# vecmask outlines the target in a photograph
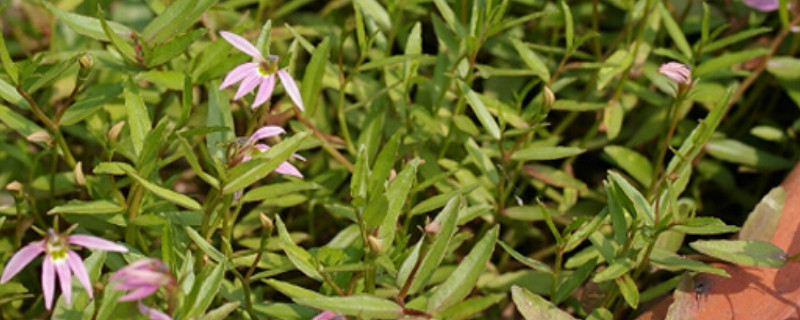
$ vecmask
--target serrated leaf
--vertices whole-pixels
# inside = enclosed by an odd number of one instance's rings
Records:
[[[98,200],[96,201],[72,201],[60,206],[56,206],[47,212],[49,214],[61,214],[65,213],[70,214],[101,214],[118,213],[124,211],[124,208],[113,202],[106,200]]]
[[[47,1],[43,1],[42,3],[46,9],[76,32],[102,41],[110,41],[103,30],[102,26],[99,19],[80,15],[64,11]],[[133,33],[131,29],[121,24],[111,21],[108,24],[112,31],[118,35],[125,37]]]
[[[126,84],[124,91],[124,95],[125,103],[128,119],[127,123],[130,129],[131,137],[135,153],[138,156],[143,148],[143,145],[148,132],[152,129],[152,124],[148,114],[147,108],[142,98],[139,93],[139,89],[131,82],[129,80]]]
[[[721,220],[719,218],[711,217],[695,217],[687,220],[684,223],[674,226],[673,229],[687,234],[709,235],[734,232],[739,231],[739,227],[727,225]]]

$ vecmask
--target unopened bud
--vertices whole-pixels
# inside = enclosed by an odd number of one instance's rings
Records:
[[[556,100],[555,94],[554,93],[548,86],[544,86],[543,91],[544,105],[548,107],[552,106]]]
[[[427,233],[435,235],[440,231],[441,227],[441,223],[437,221],[433,221],[428,224],[424,227],[424,231]]]
[[[125,124],[125,121],[121,121],[115,125],[110,129],[108,133],[108,137],[109,141],[113,142],[117,142],[119,136]]]
[[[259,219],[261,223],[263,229],[269,232],[272,230],[274,225],[271,219],[265,214],[263,212],[259,212]]]
[[[73,171],[73,173],[76,184],[82,186],[86,185],[86,181],[82,168],[82,162],[78,161]]]
[[[93,58],[90,54],[86,54],[79,58],[79,62],[80,66],[82,72],[88,72],[93,66]]]
[[[381,253],[383,249],[383,245],[381,240],[371,235],[369,236],[368,237],[368,246],[370,250],[374,253]]]
[[[49,134],[45,131],[37,131],[33,133],[26,137],[27,140],[31,142],[40,143],[50,144],[52,141],[52,139]]]
[[[21,183],[15,180],[5,186],[5,190],[12,192],[21,193],[23,189],[23,187]]]

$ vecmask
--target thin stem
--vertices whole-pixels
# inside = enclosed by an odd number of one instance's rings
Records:
[[[72,170],[77,165],[67,143],[63,136],[57,123],[51,120],[41,109],[33,98],[19,85],[17,88],[18,93],[28,102],[34,115],[45,124],[49,131],[53,134],[58,145],[64,154],[64,159]]]
[[[348,171],[353,172],[354,170],[354,165],[346,158],[334,147],[331,144],[327,139],[324,134],[309,121],[305,118],[302,115],[299,111],[295,110],[296,114],[298,120],[311,130],[318,139],[322,142],[322,146],[327,152],[348,169]]]

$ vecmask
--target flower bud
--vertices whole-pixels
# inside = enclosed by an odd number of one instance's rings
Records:
[[[671,62],[660,65],[662,66],[657,71],[671,80],[679,84],[690,84],[692,80],[691,67],[685,64],[677,62]]]
[[[553,105],[556,100],[554,93],[548,86],[544,86],[543,91],[543,95],[544,99],[543,102],[545,106],[549,107]]]
[[[21,183],[15,180],[5,186],[5,190],[11,192],[20,193],[23,191],[23,187]]]
[[[259,219],[261,223],[263,229],[267,231],[268,232],[272,230],[274,226],[273,222],[272,221],[269,217],[262,212],[259,212]]]
[[[52,139],[49,134],[45,131],[36,131],[25,138],[29,141],[36,143],[44,143],[49,145],[52,141]]]
[[[437,221],[433,221],[428,224],[424,227],[424,231],[427,233],[435,235],[440,231],[441,227],[441,223]]]
[[[79,62],[81,70],[81,72],[88,72],[93,66],[93,59],[91,55],[90,54],[86,54],[79,58]]]
[[[84,174],[82,170],[82,162],[78,161],[73,171],[74,179],[77,185],[83,186],[86,185],[86,180]]]
[[[376,254],[381,253],[383,249],[383,245],[381,240],[371,235],[369,236],[368,237],[368,246],[371,251]]]
[[[108,137],[109,141],[116,143],[121,132],[125,124],[125,121],[121,121],[115,125],[110,129],[108,133]]]

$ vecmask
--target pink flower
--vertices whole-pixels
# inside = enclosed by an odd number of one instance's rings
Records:
[[[662,64],[658,71],[658,72],[662,74],[671,80],[680,84],[688,84],[692,82],[691,73],[691,69],[688,65],[677,62],[670,62],[668,63]]]
[[[259,86],[252,108],[255,108],[266,102],[270,97],[274,89],[276,82],[276,74],[283,84],[287,93],[295,104],[303,111],[304,107],[300,93],[295,81],[289,73],[284,69],[277,70],[278,56],[269,56],[269,61],[265,59],[259,50],[244,38],[238,35],[221,30],[220,35],[232,45],[241,51],[254,58],[257,62],[249,62],[239,65],[228,73],[220,87],[220,90],[226,88],[236,83],[242,81],[233,100],[236,100],[242,97],[254,89]]]
[[[760,11],[767,12],[778,10],[779,6],[779,0],[744,0],[743,3],[747,6]]]
[[[140,312],[141,313],[148,316],[150,320],[172,320],[172,318],[168,315],[160,311],[153,308],[148,307],[141,302],[141,299],[137,304],[138,308]]]
[[[336,312],[330,311],[324,311],[313,318],[312,320],[344,320],[346,319],[343,315],[335,313]]]
[[[274,126],[264,126],[252,134],[243,147],[245,153],[242,159],[242,163],[248,161],[252,158],[252,154],[259,154],[270,149],[270,147],[264,144],[258,143],[258,141],[285,133],[285,130],[280,127]],[[280,174],[296,176],[296,177],[303,178],[302,173],[294,166],[286,161],[278,166],[274,171]],[[305,161],[305,158],[295,154],[292,157]]]
[[[36,257],[44,252],[46,256],[42,264],[42,285],[45,301],[45,305],[48,310],[52,308],[53,299],[55,288],[55,275],[58,275],[60,285],[67,305],[71,304],[72,283],[70,277],[74,274],[87,292],[89,297],[93,298],[92,285],[87,271],[80,256],[75,251],[68,249],[70,245],[108,251],[121,252],[129,252],[126,247],[101,238],[88,235],[74,235],[64,236],[57,233],[52,229],[48,229],[48,233],[43,240],[32,243],[20,249],[8,262],[0,280],[0,283],[5,283],[18,273]]]
[[[123,302],[136,300],[139,309],[142,314],[146,315],[152,320],[162,320],[167,319],[171,320],[171,317],[161,311],[148,307],[141,302],[141,300],[155,293],[159,288],[163,286],[169,289],[177,287],[177,283],[167,266],[159,260],[150,258],[145,258],[136,261],[122,268],[109,278],[110,281],[121,281],[114,285],[113,289],[120,290],[129,290],[129,293],[119,298],[118,301]]]
[[[109,278],[110,281],[122,281],[115,284],[113,288],[117,290],[130,290],[131,292],[119,298],[120,302],[139,300],[143,299],[153,294],[162,286],[176,286],[176,282],[172,276],[167,266],[159,260],[150,258],[145,258],[132,263],[122,268]]]

